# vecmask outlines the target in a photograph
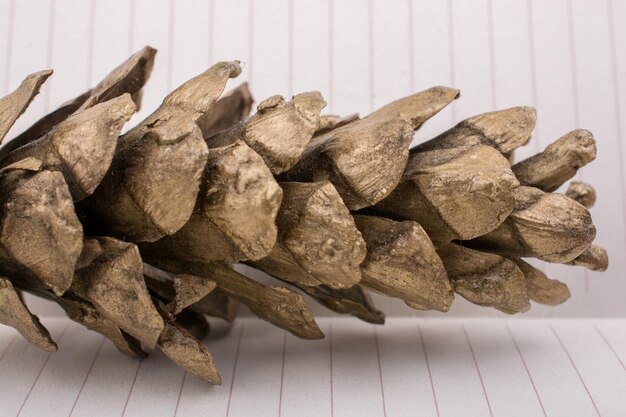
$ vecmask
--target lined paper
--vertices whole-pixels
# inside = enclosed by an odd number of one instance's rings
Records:
[[[572,129],[583,127],[593,131],[598,141],[598,160],[576,176],[595,185],[599,201],[591,211],[598,230],[597,242],[607,248],[612,263],[604,274],[559,265],[539,264],[550,276],[567,281],[573,295],[570,301],[557,309],[537,306],[527,316],[625,316],[626,306],[621,296],[626,290],[623,272],[626,268],[626,150],[623,144],[626,121],[623,104],[626,94],[626,3],[618,1],[556,0],[544,3],[538,0],[480,0],[475,2],[426,0],[329,0],[318,2],[291,0],[182,0],[111,0],[32,0],[28,2],[0,0],[0,70],[0,92],[12,91],[27,73],[50,67],[56,72],[8,136],[13,136],[48,111],[89,88],[129,54],[147,44],[158,48],[157,62],[144,95],[143,109],[132,119],[131,124],[146,116],[172,88],[220,60],[240,59],[245,67],[242,75],[229,86],[248,80],[257,102],[273,94],[289,95],[317,88],[329,102],[325,111],[339,114],[366,113],[391,100],[434,85],[451,85],[461,89],[462,97],[419,130],[414,143],[426,140],[472,114],[518,105],[532,105],[538,109],[538,122],[532,143],[516,152],[519,159],[530,155]],[[449,314],[495,316],[499,313],[458,300]],[[417,315],[400,303],[376,296],[377,304],[391,315]],[[48,304],[35,300],[34,308],[42,314],[60,314]],[[328,314],[314,306],[316,314]]]
[[[63,102],[85,91],[133,52],[148,44],[159,50],[151,79],[145,90],[142,110],[130,122],[135,123],[151,112],[171,89],[220,60],[241,59],[244,71],[229,87],[248,81],[257,102],[274,94],[288,95],[319,89],[327,101],[326,114],[365,114],[387,102],[434,85],[450,85],[461,89],[462,97],[417,131],[414,144],[426,140],[473,114],[519,105],[531,105],[538,109],[538,122],[531,144],[517,151],[518,160],[534,154],[568,131],[581,127],[593,131],[598,141],[598,160],[576,176],[595,185],[599,199],[591,211],[598,231],[597,242],[608,250],[612,265],[603,275],[567,266],[535,263],[552,277],[568,282],[573,298],[557,308],[536,305],[522,320],[508,320],[495,310],[476,307],[457,297],[450,313],[414,312],[397,300],[374,296],[377,305],[390,317],[384,327],[374,327],[351,318],[323,318],[318,321],[327,338],[306,342],[250,317],[237,321],[226,337],[210,336],[207,342],[222,376],[222,386],[209,387],[156,352],[144,361],[125,357],[101,336],[55,315],[63,314],[48,302],[26,298],[60,345],[58,354],[43,353],[23,340],[14,330],[0,325],[0,416],[277,416],[626,416],[626,322],[625,283],[626,257],[626,114],[626,2],[571,0],[474,0],[326,0],[318,2],[299,0],[29,0],[0,0],[0,94],[11,92],[28,73],[51,67],[56,71],[10,133],[12,137]],[[330,314],[307,299],[316,317]],[[242,270],[265,282],[271,279],[244,266]],[[500,317],[495,319],[468,319],[473,316]],[[531,317],[558,317],[562,319],[536,320]]]
[[[0,0],[0,26],[5,33],[0,40],[0,64],[4,94],[12,90],[27,73],[52,66],[56,72],[9,135],[13,135],[64,101],[86,90],[129,54],[148,43],[159,50],[152,77],[145,92],[143,108],[131,123],[145,117],[172,88],[219,60],[240,59],[245,67],[241,76],[229,85],[248,80],[257,101],[276,93],[286,95],[314,89],[320,90],[328,102],[326,111],[340,114],[365,113],[391,100],[440,83],[461,88],[463,97],[428,123],[416,135],[416,143],[429,138],[472,114],[517,105],[534,105],[538,110],[538,124],[532,143],[518,151],[518,159],[538,151],[563,134],[577,127],[589,128],[598,138],[599,158],[577,177],[595,185],[599,199],[592,212],[598,231],[598,243],[606,247],[611,258],[610,270],[603,274],[557,265],[542,265],[549,275],[566,281],[572,290],[572,300],[557,309],[537,307],[528,316],[624,316],[626,308],[620,297],[626,290],[623,272],[626,267],[626,187],[623,102],[626,94],[626,4],[615,1],[556,0],[552,2],[503,0],[481,0],[476,2],[423,0],[329,0],[315,3],[295,0],[234,0],[132,1],[34,0],[27,2]],[[460,300],[453,306],[452,315],[498,315]],[[399,303],[377,297],[378,304],[393,315],[415,315]],[[35,302],[42,314],[59,314],[48,305]]]
[[[472,319],[458,320],[395,318],[382,327],[362,323],[352,319],[320,319],[320,325],[328,337],[318,341],[302,341],[264,322],[251,318],[238,320],[226,337],[206,340],[222,376],[222,385],[213,387],[184,372],[158,352],[143,360],[129,358],[117,352],[110,342],[66,319],[51,318],[42,320],[59,344],[59,352],[52,354],[36,350],[7,327],[0,327],[0,416],[48,415],[53,416],[328,416],[525,416],[623,416],[626,409],[626,319],[589,320],[543,319],[514,320]]]

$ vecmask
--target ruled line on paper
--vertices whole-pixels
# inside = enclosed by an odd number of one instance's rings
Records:
[[[328,107],[331,114],[334,112],[334,43],[334,12],[333,8],[334,4],[333,0],[328,0],[328,77],[329,81],[328,102]]]
[[[598,327],[598,326],[594,324],[593,327],[602,339],[613,354],[623,369],[626,370],[626,367],[624,363],[604,334]]]
[[[493,0],[487,0],[487,15],[489,55],[491,91],[491,100],[492,110],[497,110],[497,95],[496,72],[495,45],[494,20],[493,11]]]
[[[43,371],[51,357],[51,353],[48,353],[48,355],[42,365],[35,379],[30,387],[28,392],[21,405],[18,411],[17,416],[19,417],[19,416],[30,396],[35,385],[39,379]]]
[[[531,76],[531,94],[533,107],[538,108],[537,75],[536,50],[535,45],[534,11],[532,1],[534,0],[526,0],[527,6],[527,21],[528,27],[527,27],[529,47],[529,60]],[[541,151],[541,138],[539,130],[539,125],[537,124],[533,133],[533,137],[535,142],[535,152],[538,153]]]
[[[0,360],[1,362],[7,352],[11,347],[16,340],[17,340],[19,335],[18,334],[14,334],[11,339],[7,346],[0,355]]]
[[[168,33],[168,51],[167,68],[168,72],[167,81],[167,90],[171,92],[174,88],[174,79],[173,81],[174,73],[173,69],[174,63],[174,53],[175,45],[174,41],[175,19],[176,9],[175,5],[174,0],[169,0]]]
[[[471,342],[466,330],[465,325],[462,324],[461,326],[463,333],[471,354],[476,371],[478,375],[487,406],[489,411],[490,416],[493,417],[493,413],[490,401],[489,400],[489,396],[487,392],[483,378],[475,354],[474,349]]]
[[[626,168],[624,162],[624,145],[623,143],[624,137],[622,133],[622,109],[621,111],[619,72],[617,62],[617,54],[615,30],[613,0],[607,0],[607,12],[609,35],[609,42],[613,91],[613,98],[615,113],[615,122],[616,138],[617,142],[621,191],[622,212],[626,220]],[[624,228],[623,232],[624,238],[624,248],[626,252],[626,221],[623,222]]]
[[[26,396],[21,404],[16,416],[19,417],[31,394],[41,375],[52,356],[52,352],[49,352],[38,373],[37,374],[35,379],[31,385]],[[66,324],[59,336],[57,340],[60,343],[69,327],[69,324]]]
[[[126,399],[124,405],[121,416],[124,417],[135,385],[141,367],[144,361],[144,358],[141,358],[137,366],[136,371],[134,376]]]
[[[375,63],[374,40],[374,32],[373,27],[374,23],[373,0],[367,0],[368,40],[368,62],[369,84],[369,112],[374,112],[375,80],[375,73],[374,69]]]
[[[89,18],[88,16],[89,24],[88,40],[87,42],[88,46],[87,51],[87,63],[86,70],[87,74],[86,81],[86,88],[88,89],[92,88],[93,78],[93,69],[95,33],[96,0],[90,0],[89,11]]]
[[[557,332],[552,324],[549,324],[550,329],[558,341],[563,350],[567,357],[570,363],[574,369],[590,400],[598,416],[598,417],[602,417],[599,410],[594,399],[591,394],[584,380],[569,351],[566,347],[561,338]]]
[[[383,374],[380,355],[380,351],[378,337],[378,333],[375,327],[373,329],[376,352],[378,369],[380,387],[382,404],[384,417],[387,417],[387,411],[385,398],[385,394]]]
[[[254,60],[254,48],[255,44],[254,39],[254,33],[255,27],[254,23],[255,17],[255,0],[250,0],[249,3],[248,26],[248,61],[246,66],[248,73],[248,81],[251,87],[253,86]]]
[[[9,5],[7,31],[7,46],[6,51],[5,62],[4,93],[7,94],[10,92],[11,86],[10,72],[12,64],[13,36],[14,36],[16,0],[10,0]]]
[[[526,0],[527,6],[527,26],[529,49],[529,59],[531,78],[531,90],[532,104],[536,111],[539,111],[539,105],[537,79],[537,63],[535,41],[535,32],[534,15],[533,0]],[[534,140],[534,147],[535,153],[540,153],[542,149],[540,129],[540,124],[536,122],[532,137]],[[546,271],[546,264],[542,262],[538,267],[544,274]]]
[[[209,49],[207,53],[208,60],[207,67],[210,67],[214,62],[214,50],[215,48],[214,43],[215,35],[214,31],[215,21],[215,0],[209,0],[209,13],[207,25],[208,25],[208,38]]]
[[[425,360],[428,372],[428,376],[430,384],[437,417],[440,417],[440,413],[436,394],[429,361],[426,347],[423,333],[420,324],[417,325],[418,334],[424,355]]]
[[[176,405],[173,416],[175,417],[177,416],[181,398],[184,389],[185,383],[188,373],[189,372],[185,371],[183,377],[178,395],[176,403]]]
[[[129,55],[133,53],[135,48],[135,29],[134,31],[135,24],[136,4],[136,0],[129,0],[128,4],[129,8],[128,19],[128,53]]]
[[[508,323],[505,324],[508,333],[510,337],[514,344],[516,350],[519,356],[531,384],[534,392],[541,408],[544,417],[547,417],[547,414],[544,405],[533,378],[527,365],[525,358],[520,349],[517,341],[515,337],[512,332]]]
[[[69,413],[69,417],[71,417],[77,404],[80,397],[87,381],[93,369],[95,363],[101,351],[103,346],[106,339],[103,335],[101,341],[88,370],[84,378],[75,400]]]
[[[407,0],[407,12],[408,43],[409,67],[408,66],[409,76],[409,94],[414,94],[416,89],[415,78],[415,54],[414,47],[415,49],[414,30],[414,20],[413,16],[414,10],[413,0]]]
[[[287,86],[288,96],[290,97],[294,95],[293,81],[294,73],[294,48],[293,44],[294,32],[294,0],[288,0],[287,9],[288,7],[288,22],[287,39],[288,47],[287,45],[288,53],[288,79]]]
[[[242,325],[240,329],[237,344],[234,362],[233,365],[232,375],[230,387],[226,412],[226,417],[229,417],[230,409],[236,374],[238,358],[239,358],[240,348],[244,330],[244,325]]]
[[[454,23],[453,0],[447,0],[447,9],[448,25],[447,29],[448,35],[449,59],[449,73],[450,83],[452,88],[458,88],[457,83],[456,69],[455,48]],[[450,104],[451,108],[451,119],[452,123],[457,123],[457,104],[453,102]]]
[[[332,340],[333,334],[332,323],[329,326],[328,339],[329,337],[329,360],[330,392],[330,413],[331,417],[334,417],[334,400],[333,377],[333,345]]]
[[[287,342],[287,332],[283,330],[283,337],[282,356],[281,363],[280,386],[279,402],[278,409],[278,417],[281,417],[282,413],[283,389],[284,384],[285,366],[285,362]]]
[[[570,63],[572,78],[572,95],[574,103],[574,116],[575,126],[577,129],[581,127],[579,90],[579,76],[577,66],[577,56],[576,52],[573,10],[572,0],[566,0],[567,18],[567,25],[569,41]],[[584,289],[587,294],[589,291],[589,275],[587,269],[583,269]],[[581,181],[584,181],[584,173],[581,169],[577,174]]]
[[[51,0],[50,3],[48,25],[48,38],[47,42],[46,65],[47,69],[52,67],[54,43],[55,37],[56,7],[56,0]],[[51,90],[50,88],[45,89],[44,102],[44,109],[46,113],[50,110]]]
[[[573,108],[574,110],[574,120],[577,128],[580,128],[580,108],[578,86],[577,55],[576,57],[575,38],[573,16],[573,6],[571,0],[566,0],[567,18],[567,27],[569,43],[570,65],[572,80],[572,97],[574,104]]]

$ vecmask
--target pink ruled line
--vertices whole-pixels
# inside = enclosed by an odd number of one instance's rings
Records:
[[[69,415],[71,417],[77,404],[86,383],[93,369],[95,363],[97,359],[104,344],[105,337],[103,336],[96,352],[85,377],[82,383],[78,393],[74,402],[71,408]]]
[[[214,44],[215,32],[214,28],[215,24],[215,4],[214,0],[209,0],[209,4],[208,27],[208,42],[209,48],[207,56],[208,56],[208,67],[213,66],[214,56]]]
[[[613,97],[615,112],[615,117],[617,138],[619,167],[621,190],[622,212],[625,216],[623,219],[624,235],[624,249],[626,250],[626,182],[625,184],[626,171],[624,165],[624,155],[622,127],[622,115],[621,110],[619,74],[617,63],[617,51],[615,37],[615,28],[613,19],[614,11],[612,0],[607,0],[607,12],[609,35],[609,44],[611,56],[611,67],[613,82]]]
[[[18,411],[16,417],[20,415],[32,392],[48,362],[52,356],[52,352],[49,352],[43,364],[31,386]],[[58,344],[63,338],[70,324],[67,324],[63,329],[57,341]]]
[[[427,368],[428,375],[431,387],[434,403],[437,417],[440,417],[440,413],[436,394],[432,376],[428,355],[422,330],[419,324],[417,326],[418,334],[424,355],[425,360]]]
[[[129,0],[128,29],[128,54],[130,55],[134,52],[135,42],[135,22],[136,4],[136,0]]]
[[[173,417],[177,416],[180,403],[180,402],[184,388],[187,375],[189,374],[185,370],[182,380],[180,388],[177,399],[176,406],[174,412]]]
[[[9,93],[11,87],[10,82],[10,72],[12,60],[12,55],[14,32],[15,11],[16,7],[15,0],[11,0],[9,4],[8,20],[7,29],[7,47],[5,59],[5,83],[4,90],[5,94]]]
[[[278,411],[278,417],[281,417],[282,413],[283,390],[284,380],[285,361],[286,353],[286,348],[287,334],[285,330],[284,333],[282,352],[281,368],[280,385],[279,402]]]
[[[96,0],[90,0],[88,19],[89,24],[88,31],[87,49],[86,82],[86,88],[88,89],[92,87],[93,73],[93,69],[95,33]]]
[[[383,412],[384,417],[387,417],[387,412],[385,398],[384,382],[383,378],[381,361],[380,354],[379,344],[377,331],[374,326],[374,338],[377,358],[379,378],[381,393]]]
[[[456,71],[455,66],[456,62],[455,57],[455,48],[454,25],[453,0],[447,0],[448,26],[448,35],[449,57],[449,68],[450,86],[454,88],[459,88],[456,84]],[[451,114],[452,122],[454,125],[457,121],[457,106],[454,101],[451,105]]]
[[[175,14],[176,10],[174,0],[170,0],[169,7],[168,37],[168,73],[167,84],[168,92],[173,91],[174,79],[174,62],[175,20]]]
[[[414,20],[413,15],[414,9],[412,0],[407,0],[407,14],[408,22],[407,20],[408,30],[408,40],[409,72],[409,94],[415,93],[416,84],[415,81],[415,54],[414,47],[415,49],[414,32]]]
[[[287,10],[288,12],[287,42],[288,60],[288,78],[287,82],[288,94],[289,97],[293,96],[294,92],[293,86],[294,70],[294,43],[293,39],[294,35],[294,4],[293,0],[288,0]]]
[[[334,417],[334,399],[333,378],[333,348],[332,339],[333,335],[332,328],[332,324],[329,324],[329,356],[330,378],[330,413],[331,417]]]
[[[608,340],[600,329],[594,324],[593,326],[597,333],[599,334],[620,364],[624,370],[626,370],[626,366],[625,365],[621,359]]]
[[[488,43],[490,74],[492,110],[497,110],[497,95],[496,72],[495,49],[494,21],[493,12],[493,0],[487,0]]]
[[[461,326],[471,354],[481,385],[483,392],[485,396],[486,404],[487,404],[490,416],[493,417],[493,414],[487,391],[480,370],[474,351],[473,347],[469,338],[466,330],[465,325],[462,324]]]
[[[329,0],[328,5],[328,74],[329,83],[328,100],[328,108],[330,113],[332,114],[334,110],[334,64],[334,27],[333,29],[334,21],[334,4],[333,0]]]
[[[570,63],[572,78],[572,96],[574,104],[574,120],[576,128],[580,128],[580,110],[578,86],[578,79],[577,60],[575,44],[575,39],[573,15],[573,8],[571,0],[567,0],[566,4],[567,8],[567,25],[569,42],[570,58]],[[583,269],[584,279],[584,284],[585,292],[589,293],[589,278],[587,269]],[[580,169],[577,173],[581,181],[584,181],[583,171]]]
[[[580,128],[580,114],[579,103],[578,82],[577,59],[576,54],[574,29],[573,18],[573,9],[571,0],[567,0],[566,4],[567,8],[567,24],[570,58],[570,64],[572,79],[572,97],[574,104],[574,120],[577,128]]]
[[[531,77],[531,95],[533,107],[538,108],[537,68],[536,59],[535,36],[533,3],[533,0],[527,0],[527,21],[528,27],[527,27],[529,47],[529,58]],[[535,152],[539,153],[541,150],[541,143],[539,131],[539,125],[536,125],[533,134],[535,142]]]
[[[136,370],[133,380],[130,387],[128,395],[125,402],[123,410],[121,416],[124,417],[134,388],[139,372],[145,358],[141,358]]]
[[[557,339],[575,371],[589,398],[598,416],[601,417],[601,415],[595,401],[591,395],[589,390],[580,373],[569,351],[564,344],[562,340],[551,323],[549,326],[552,332]]]
[[[56,0],[51,0],[50,5],[48,27],[47,53],[46,58],[46,67],[51,69],[53,59],[54,39],[56,16]],[[47,114],[50,108],[51,90],[49,87],[45,89],[44,102],[44,110]]]
[[[248,62],[246,66],[248,69],[248,81],[252,89],[253,83],[253,75],[254,67],[253,63],[254,47],[254,16],[255,12],[254,7],[255,0],[250,0],[249,3],[248,28]]]
[[[374,41],[374,32],[373,27],[374,23],[373,8],[373,0],[368,0],[367,6],[368,18],[368,53],[369,91],[369,108],[370,112],[374,110],[375,80],[375,64]]]
[[[529,47],[529,55],[531,79],[531,93],[532,105],[536,110],[538,107],[538,97],[537,74],[536,52],[535,41],[534,11],[533,6],[533,0],[527,0],[527,27]],[[541,144],[540,125],[537,123],[532,135],[534,140],[535,152],[538,153],[542,150]],[[542,262],[538,268],[544,273],[546,269],[546,263]]]
[[[226,417],[228,417],[230,412],[231,403],[234,385],[237,367],[237,365],[240,349],[243,334],[245,326],[242,324],[239,334],[238,338],[233,367],[231,382],[230,386],[226,412]]]
[[[529,379],[538,401],[544,416],[547,417],[547,414],[544,407],[543,402],[539,394],[538,390],[532,377],[523,355],[517,341],[512,332],[507,322],[505,325],[508,332],[511,338],[518,353],[524,368]]]
[[[18,333],[14,334],[12,338],[0,356],[0,361],[2,360],[13,344],[17,339],[18,337]]]

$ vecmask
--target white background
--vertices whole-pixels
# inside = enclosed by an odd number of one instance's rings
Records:
[[[154,71],[145,92],[143,110],[130,123],[135,123],[155,108],[166,93],[216,61],[238,59],[245,63],[243,74],[229,85],[248,80],[257,102],[273,94],[291,95],[300,91],[320,90],[328,102],[326,112],[345,114],[357,111],[363,114],[391,100],[439,84],[461,88],[462,97],[416,133],[416,143],[429,138],[473,114],[516,105],[532,105],[538,109],[538,125],[531,143],[516,154],[518,159],[534,153],[568,131],[580,127],[591,129],[598,141],[598,159],[578,176],[596,187],[599,200],[591,212],[598,230],[597,242],[608,250],[611,262],[609,270],[602,274],[564,266],[548,265],[544,267],[550,276],[567,282],[573,298],[558,308],[536,306],[524,316],[626,316],[625,292],[626,204],[624,133],[626,129],[626,1],[544,0],[423,1],[419,0],[336,0],[316,1],[280,0],[258,1],[251,0],[175,1],[0,0],[0,94],[12,91],[26,74],[49,67],[56,71],[37,98],[9,135],[13,136],[42,115],[90,87],[133,52],[148,44],[159,50]],[[471,306],[458,296],[450,315],[502,315],[494,310]],[[377,297],[377,305],[391,315],[415,314],[396,301]],[[39,302],[33,309],[40,314],[55,312]]]

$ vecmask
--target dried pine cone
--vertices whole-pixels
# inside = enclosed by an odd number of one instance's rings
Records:
[[[15,327],[27,339],[48,352],[58,348],[47,331],[23,303],[19,291],[24,290],[59,303],[71,319],[108,337],[122,353],[139,356],[156,347],[191,373],[216,385],[221,381],[208,350],[200,341],[209,331],[206,314],[232,322],[240,301],[259,317],[304,339],[324,337],[297,288],[336,312],[354,315],[371,323],[384,323],[384,315],[373,306],[367,290],[398,298],[414,309],[448,311],[456,293],[479,305],[492,307],[510,314],[529,310],[531,301],[555,306],[569,298],[568,288],[521,259],[526,257],[602,270],[609,264],[605,250],[592,243],[596,233],[587,209],[596,199],[591,185],[573,182],[565,195],[552,193],[596,157],[595,141],[588,131],[576,130],[555,141],[544,152],[510,166],[509,155],[529,140],[536,118],[534,108],[520,107],[474,116],[433,139],[409,149],[415,130],[458,97],[458,90],[438,86],[391,103],[364,117],[319,116],[326,103],[319,92],[300,93],[288,101],[278,95],[263,100],[248,118],[253,100],[246,83],[221,96],[227,81],[242,72],[238,61],[218,63],[170,93],[156,111],[120,137],[122,128],[139,106],[143,86],[149,77],[156,51],[147,46],[115,69],[93,89],[66,103],[0,149],[1,226],[0,245],[0,322]],[[0,141],[31,101],[52,70],[29,75],[16,91],[0,100]],[[290,285],[265,286],[233,270],[230,265],[241,261]]]

